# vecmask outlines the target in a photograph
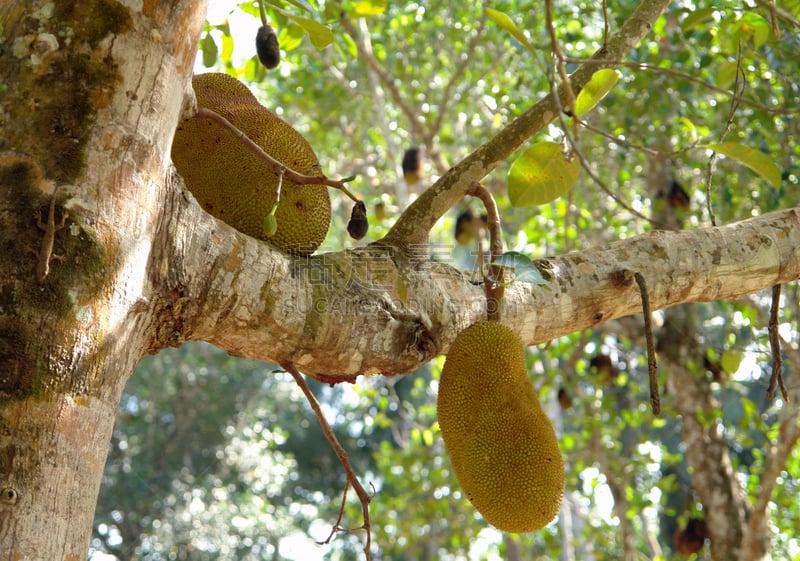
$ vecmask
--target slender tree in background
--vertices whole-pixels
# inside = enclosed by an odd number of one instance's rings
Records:
[[[190,84],[198,43],[208,64],[230,65],[231,27],[204,23],[204,2],[122,4],[113,0],[1,3],[0,98],[3,270],[0,375],[0,558],[85,559],[104,465],[125,468],[127,446],[140,452],[134,470],[151,504],[117,504],[97,526],[97,546],[121,558],[239,558],[277,555],[279,537],[338,510],[339,467],[331,459],[300,457],[283,439],[318,438],[297,409],[259,410],[247,392],[299,398],[282,377],[267,383],[256,365],[228,366],[235,389],[206,377],[195,356],[174,365],[169,405],[134,383],[123,401],[123,390],[141,357],[191,341],[204,341],[237,356],[290,366],[322,381],[358,382],[358,399],[327,401],[362,425],[350,424],[356,441],[376,438],[373,453],[353,454],[357,469],[373,470],[382,490],[372,504],[373,550],[388,558],[467,556],[485,527],[457,490],[443,455],[431,401],[438,372],[379,385],[361,374],[408,374],[447,350],[458,333],[486,315],[484,288],[453,266],[464,255],[439,251],[453,238],[434,227],[455,222],[450,210],[466,211],[477,181],[485,184],[500,202],[508,245],[536,261],[545,284],[520,279],[505,288],[502,319],[529,345],[552,342],[528,360],[538,389],[551,403],[568,469],[566,499],[558,522],[540,533],[495,539],[507,559],[560,554],[564,559],[663,557],[710,542],[706,558],[750,560],[795,555],[798,416],[796,375],[798,293],[792,283],[800,274],[797,204],[797,5],[683,6],[652,0],[609,7],[546,2],[545,10],[505,6],[384,6],[376,2],[269,11],[285,53],[274,77],[246,64],[241,77],[263,83],[269,100],[312,142],[328,177],[359,175],[352,188],[366,199],[375,226],[362,242],[341,250],[350,203],[336,197],[328,249],[309,257],[289,256],[216,220],[200,208],[170,164],[172,133],[191,99]],[[517,151],[533,138],[561,144],[584,169],[577,184],[561,198],[534,211],[508,205],[518,196],[515,172],[538,160]],[[662,414],[655,419],[649,409],[642,299],[654,313]],[[600,521],[592,490],[602,482],[612,493],[614,523]],[[414,182],[403,178],[403,152],[417,146],[422,157]],[[116,412],[142,424],[129,438],[111,435]],[[781,364],[789,400],[764,397]],[[298,472],[322,479],[327,496],[317,499],[311,486],[291,484]],[[594,105],[610,85],[608,69],[622,78],[591,113],[581,107],[581,93]],[[298,515],[290,510],[299,492],[320,510]],[[238,532],[204,532],[222,517],[238,527]],[[178,447],[183,438],[198,438],[194,447]],[[190,506],[213,505],[203,516]]]

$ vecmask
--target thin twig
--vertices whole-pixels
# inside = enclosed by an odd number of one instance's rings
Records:
[[[447,211],[460,201],[475,181],[480,181],[507,159],[536,133],[557,118],[558,112],[552,95],[548,93],[521,113],[493,136],[452,167],[410,204],[397,219],[384,238],[385,243],[407,247],[426,243],[431,228]],[[614,66],[607,61],[623,58],[630,51],[650,32],[655,21],[669,4],[669,0],[643,0],[615,33],[608,40],[607,48],[598,51],[586,62],[578,67],[570,76],[572,91],[578,91],[586,85],[597,70]],[[558,87],[563,91],[563,84]]]
[[[727,136],[732,126],[734,118],[740,104],[742,94],[746,86],[746,82],[741,67],[742,55],[740,43],[737,60],[736,77],[734,91],[738,93],[731,98],[726,124],[720,136],[719,142],[723,142]],[[713,211],[712,204],[711,188],[713,175],[714,165],[717,158],[717,151],[712,151],[708,161],[706,177],[706,204],[712,226],[717,226],[716,217]]]
[[[569,115],[575,115],[575,103],[576,97],[571,85],[565,66],[563,53],[561,52],[555,32],[552,9],[552,0],[546,0],[545,4],[546,26],[550,40],[551,51],[556,60],[556,66],[561,82],[564,86],[565,101],[564,104]]]
[[[350,192],[342,181],[329,179],[325,175],[315,176],[303,175],[286,166],[271,156],[237,127],[220,114],[208,108],[198,108],[195,118],[205,118],[213,121],[225,127],[241,141],[256,156],[272,165],[277,173],[283,173],[286,178],[300,185],[321,184],[341,191],[355,202],[359,199]]]
[[[770,401],[774,397],[776,386],[780,388],[784,401],[788,401],[788,393],[784,383],[782,367],[781,345],[779,331],[779,316],[781,289],[781,285],[779,284],[772,287],[772,297],[768,329],[769,339],[772,356],[772,371],[766,397]]]
[[[348,17],[341,17],[340,22],[342,28],[354,42],[360,59],[366,64],[367,68],[377,75],[381,83],[400,110],[408,119],[412,134],[417,138],[424,139],[426,135],[426,131],[417,117],[417,113],[407,101],[400,91],[392,76],[369,51],[368,46],[359,34]]]
[[[650,389],[650,401],[653,414],[660,415],[660,402],[659,387],[657,375],[657,364],[652,325],[651,311],[648,293],[645,280],[641,273],[635,272],[634,277],[639,287],[642,303],[642,310],[644,321],[644,327],[648,360],[648,373]]]
[[[660,157],[671,157],[687,150],[685,149],[667,153],[640,145],[635,144],[619,138],[611,133],[601,129],[574,115],[573,119],[580,125],[590,131],[600,135],[617,145],[633,150],[640,151],[651,156]]]
[[[442,93],[438,105],[438,110],[434,121],[427,134],[431,137],[434,137],[440,133],[444,120],[449,117],[448,113],[450,104],[454,98],[452,91],[465,72],[467,68],[474,64],[474,53],[477,48],[483,44],[482,41],[487,20],[487,11],[483,10],[475,30],[463,54],[458,58],[460,59],[444,88],[437,87]],[[440,174],[447,170],[438,170]],[[469,87],[473,86],[470,82]]]
[[[362,526],[353,530],[364,529],[366,533],[366,543],[364,549],[366,560],[371,561],[371,529],[369,507],[372,497],[363,487],[354,472],[347,453],[339,442],[333,430],[326,420],[319,403],[300,372],[290,363],[280,365],[291,374],[297,384],[303,392],[308,402],[315,414],[326,438],[335,452],[346,473],[347,481],[356,492],[361,503],[364,522]],[[341,512],[340,517],[335,526],[333,534],[342,531],[353,531],[340,529]]]
[[[317,541],[317,545],[327,545],[337,533],[341,531],[341,523],[344,513],[346,505],[347,494],[350,487],[350,483],[347,479],[343,492],[342,499],[336,522],[332,526],[331,531],[326,539],[321,541]]]
[[[469,195],[479,198],[482,202],[487,213],[487,223],[490,239],[490,264],[484,279],[487,303],[487,321],[499,321],[501,304],[504,292],[504,286],[502,268],[491,264],[501,256],[503,252],[502,226],[497,204],[491,192],[479,182],[475,182],[468,192]]]
[[[781,7],[776,6],[775,0],[756,0],[756,4],[769,10],[770,12],[770,19],[772,20],[773,32],[777,38],[781,34],[778,26],[777,17],[794,27],[800,27],[800,21],[789,12]]]

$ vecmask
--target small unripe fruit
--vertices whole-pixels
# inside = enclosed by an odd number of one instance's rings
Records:
[[[266,238],[270,238],[274,236],[277,231],[277,220],[274,213],[269,213],[266,217],[264,221],[263,228],[263,233]]]
[[[351,212],[351,217],[347,226],[347,231],[351,238],[358,240],[362,239],[366,234],[368,230],[368,222],[366,214],[366,207],[364,202],[360,200],[357,200]]]
[[[259,28],[257,32],[255,41],[257,54],[260,61],[267,69],[274,69],[280,63],[280,49],[277,36],[271,26],[265,25]]]

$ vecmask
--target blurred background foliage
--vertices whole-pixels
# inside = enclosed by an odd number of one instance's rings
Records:
[[[462,495],[451,472],[436,422],[435,402],[441,358],[407,376],[362,378],[357,385],[329,387],[309,381],[362,479],[376,490],[372,506],[374,559],[623,559],[622,551],[635,551],[638,559],[675,559],[674,532],[704,513],[691,488],[676,392],[667,389],[660,418],[650,412],[640,316],[609,322],[529,350],[530,377],[556,427],[568,470],[564,508],[557,522],[537,534],[506,536],[487,526]],[[344,234],[351,202],[334,194],[334,220],[323,252],[380,239],[410,199],[551,89],[552,57],[541,2],[497,1],[491,7],[509,15],[539,54],[535,56],[485,14],[482,2],[410,2],[289,0],[266,4],[282,48],[282,63],[269,73],[257,63],[253,41],[260,22],[256,2],[212,2],[198,55],[197,71],[226,71],[248,83],[261,100],[308,137],[329,177],[358,176],[351,188],[368,202],[371,228],[366,239],[355,243]],[[664,226],[692,228],[730,222],[798,204],[800,76],[800,1],[776,1],[775,30],[768,2],[694,2],[675,1],[649,35],[618,68],[621,80],[579,129],[568,127],[602,186],[583,173],[569,194],[537,209],[511,208],[505,191],[509,161],[485,180],[501,206],[507,247],[535,258],[608,243]],[[361,559],[363,532],[337,534],[329,545],[318,546],[335,522],[345,481],[343,472],[292,378],[269,365],[235,358],[206,345],[194,343],[143,360],[126,389],[118,417],[96,516],[91,559],[150,560]],[[735,301],[692,305],[692,330],[661,330],[658,336],[677,338],[701,351],[684,364],[710,391],[717,406],[706,421],[720,423],[741,487],[754,498],[760,489],[766,446],[776,438],[783,401],[764,399],[771,366],[767,333],[769,294],[758,294]],[[799,453],[795,448],[778,476],[768,523],[773,559],[800,559]],[[601,2],[553,0],[557,36],[569,70],[601,46],[605,29]],[[776,187],[733,159],[717,158],[709,181],[709,151],[698,146],[726,138],[769,155],[783,173]],[[441,221],[430,237],[433,254],[460,267],[471,268],[476,242],[461,247],[453,238],[457,214],[481,208],[468,199]],[[791,392],[798,395],[798,289],[794,284],[783,292],[780,331],[786,352],[784,370]],[[422,158],[419,182],[405,179],[400,164],[408,148],[419,148]],[[637,5],[623,0],[608,7],[608,26],[613,33]],[[556,122],[534,140],[564,141],[564,129]],[[359,505],[349,500],[343,525],[360,525]],[[707,546],[692,556],[711,560]],[[742,100],[732,108],[732,91],[740,91]]]

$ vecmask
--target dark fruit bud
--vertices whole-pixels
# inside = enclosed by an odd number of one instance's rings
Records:
[[[256,35],[256,49],[258,57],[262,64],[268,69],[274,69],[280,63],[280,50],[277,36],[272,28],[268,25],[264,25],[259,28]]]
[[[690,207],[690,196],[681,185],[678,181],[673,180],[670,187],[669,196],[669,202],[674,208],[687,209]]]
[[[608,355],[598,354],[591,359],[589,364],[596,372],[598,382],[605,384],[611,383],[616,376],[616,372],[610,357]]]
[[[674,535],[674,547],[675,551],[678,555],[686,557],[692,554],[698,553],[702,549],[706,539],[709,537],[708,529],[705,521],[701,519],[691,518],[687,523],[685,528],[679,528]]]
[[[355,204],[352,210],[350,220],[347,226],[347,231],[351,238],[358,240],[362,239],[366,234],[368,230],[368,222],[366,212],[366,207],[364,201],[358,200]]]
[[[402,162],[402,169],[405,180],[410,185],[414,185],[420,181],[421,177],[421,163],[420,150],[417,148],[410,148],[405,151]]]
[[[474,225],[475,216],[471,211],[467,210],[460,213],[457,217],[455,227],[454,238],[459,245],[467,245],[471,240],[475,239],[476,235]]]
[[[463,246],[478,238],[482,232],[486,230],[488,226],[488,220],[487,215],[476,216],[471,210],[467,210],[460,213],[456,219],[456,223],[454,237],[457,243]]]
[[[559,388],[557,396],[558,396],[558,401],[560,405],[563,410],[567,410],[571,408],[573,404],[573,401],[570,395],[565,388],[561,387],[563,388]]]

